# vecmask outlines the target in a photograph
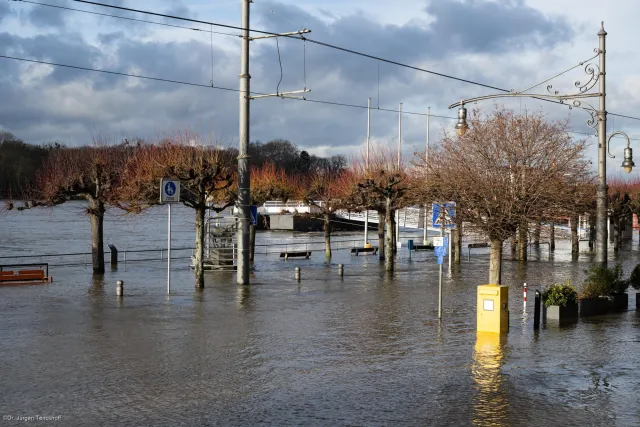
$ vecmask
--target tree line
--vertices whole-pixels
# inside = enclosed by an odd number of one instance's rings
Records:
[[[587,213],[595,220],[595,181],[589,160],[585,157],[586,141],[571,138],[565,121],[549,121],[540,113],[517,114],[509,110],[497,109],[487,114],[473,112],[469,129],[464,136],[446,135],[434,146],[426,159],[423,153],[416,153],[412,159],[398,158],[393,149],[381,146],[372,147],[368,155],[355,156],[348,164],[344,158],[315,159],[286,140],[252,144],[251,204],[261,205],[268,200],[302,200],[316,207],[317,215],[323,219],[327,259],[331,257],[331,219],[337,210],[361,211],[370,210],[379,212],[378,237],[379,256],[389,273],[395,270],[395,212],[407,206],[428,206],[433,202],[456,202],[457,210],[453,235],[454,261],[459,262],[463,228],[481,233],[490,243],[489,283],[500,284],[503,247],[510,239],[512,250],[524,261],[531,225],[537,233],[545,223],[554,231],[554,225],[571,217],[573,250],[577,254],[577,216]],[[102,225],[106,205],[111,205],[127,212],[138,213],[158,203],[158,182],[164,177],[179,179],[182,183],[181,202],[194,210],[196,221],[196,287],[203,287],[204,217],[208,209],[219,211],[235,204],[237,199],[237,154],[235,150],[199,143],[196,135],[183,132],[157,143],[145,142],[50,150],[43,166],[35,174],[34,184],[26,198],[26,207],[61,204],[73,197],[85,197],[92,228],[94,273],[104,273]],[[640,194],[620,185],[610,187],[610,215],[615,227],[623,216],[640,209]],[[255,245],[255,227],[251,228],[251,243]]]

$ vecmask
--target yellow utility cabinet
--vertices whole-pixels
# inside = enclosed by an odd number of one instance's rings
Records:
[[[478,286],[477,293],[477,331],[483,332],[502,333],[508,332],[509,324],[508,295],[508,287],[505,285],[497,285],[489,284]]]

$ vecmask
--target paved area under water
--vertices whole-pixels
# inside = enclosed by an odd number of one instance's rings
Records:
[[[2,425],[195,425],[585,425],[630,426],[640,424],[640,315],[634,311],[588,319],[567,327],[548,326],[535,333],[532,327],[533,291],[525,310],[522,301],[522,282],[534,287],[568,279],[580,284],[591,257],[583,253],[576,262],[569,259],[567,242],[559,242],[559,248],[549,261],[544,250],[525,265],[505,260],[503,276],[510,287],[510,333],[505,337],[478,335],[475,330],[475,286],[486,282],[488,256],[481,252],[450,271],[445,267],[443,322],[437,321],[438,269],[432,253],[415,253],[411,261],[401,249],[396,274],[387,276],[374,256],[351,257],[347,251],[336,251],[330,264],[317,252],[307,261],[281,261],[275,256],[257,256],[252,287],[235,286],[235,273],[208,273],[204,291],[194,292],[192,275],[186,260],[174,261],[172,296],[166,297],[166,264],[159,262],[130,262],[96,280],[85,266],[52,267],[54,284],[0,287],[0,413],[4,416],[62,416],[61,421],[3,421]],[[0,218],[0,256],[19,251],[26,253],[72,252],[74,247],[87,244],[88,220],[55,211]],[[113,220],[105,226],[105,234],[142,247],[158,247],[164,240],[163,212],[145,219]],[[628,274],[638,260],[636,244],[617,256]],[[191,215],[176,220],[177,238],[189,244]],[[115,295],[115,279],[125,280],[125,297],[119,301]],[[259,236],[262,242],[279,241],[285,236],[269,232]],[[302,267],[302,281],[293,280],[293,267]],[[296,235],[295,239],[320,240],[318,235]],[[337,276],[337,263],[345,264],[344,278]]]

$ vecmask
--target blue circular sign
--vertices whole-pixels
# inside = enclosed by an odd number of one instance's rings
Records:
[[[165,193],[168,196],[172,196],[174,195],[176,191],[176,187],[175,183],[171,182],[167,182],[164,187]]]

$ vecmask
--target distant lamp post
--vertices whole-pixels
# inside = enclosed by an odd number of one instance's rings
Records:
[[[458,115],[458,121],[454,128],[459,136],[463,136],[468,128],[466,120],[467,111],[464,106],[468,103],[497,98],[517,98],[526,97],[544,100],[558,101],[570,108],[577,107],[582,109],[590,115],[587,125],[596,131],[598,139],[598,168],[596,222],[596,264],[607,265],[607,252],[608,232],[607,228],[608,206],[608,190],[606,178],[606,158],[608,150],[608,144],[606,132],[607,119],[606,104],[606,33],[603,23],[598,33],[599,47],[594,50],[595,55],[579,64],[520,91],[513,90],[507,93],[482,96],[463,100],[449,106],[450,109],[459,106]],[[577,92],[568,94],[561,94],[550,85],[546,85],[547,93],[526,93],[532,89],[547,83],[551,80],[572,70],[579,66],[584,66],[584,70],[587,75],[587,82],[574,82]],[[634,166],[629,137],[621,132],[615,132],[610,137],[617,134],[623,134],[627,140],[627,146],[624,152],[624,160],[622,167],[629,174]],[[597,107],[585,101],[589,98],[595,98],[599,101]]]
[[[630,173],[635,165],[633,161],[632,152],[630,145],[630,139],[628,135],[623,132],[618,131],[613,133],[608,137],[607,142],[608,154],[610,158],[615,158],[615,156],[611,154],[610,149],[610,143],[613,136],[617,135],[621,135],[625,137],[627,141],[627,145],[624,151],[624,160],[621,166],[625,171],[626,173]]]

